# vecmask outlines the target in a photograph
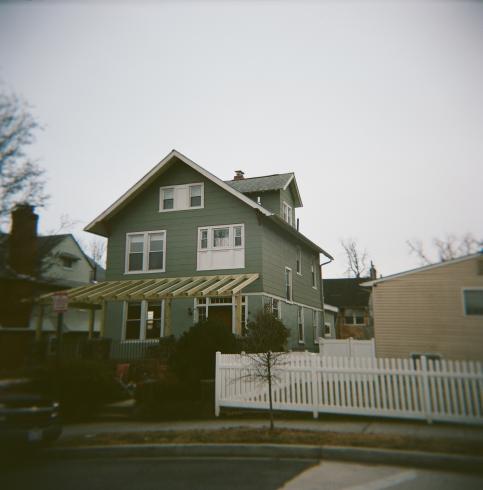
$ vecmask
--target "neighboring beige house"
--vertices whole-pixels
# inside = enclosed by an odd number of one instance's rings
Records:
[[[372,288],[372,303],[377,357],[401,358],[423,354],[429,354],[449,359],[483,360],[483,250],[479,253],[440,263],[419,268],[361,284],[361,286]]]

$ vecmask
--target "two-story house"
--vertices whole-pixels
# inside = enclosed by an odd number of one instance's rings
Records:
[[[174,149],[155,167],[85,228],[85,230],[108,238],[107,257],[107,282],[94,288],[69,292],[71,303],[102,304],[104,309],[103,335],[112,339],[127,342],[149,340],[172,334],[178,336],[199,320],[216,317],[232,327],[233,333],[242,334],[244,325],[267,305],[291,330],[290,348],[313,349],[322,321],[322,305],[320,285],[320,254],[329,255],[297,230],[295,211],[302,204],[294,173],[246,178],[240,170],[232,181],[223,181]]]

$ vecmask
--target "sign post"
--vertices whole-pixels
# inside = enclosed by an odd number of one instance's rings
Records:
[[[57,325],[56,338],[57,342],[56,351],[56,359],[57,369],[60,369],[61,351],[62,335],[63,313],[68,310],[68,297],[67,292],[58,292],[53,295],[53,310],[57,315]]]

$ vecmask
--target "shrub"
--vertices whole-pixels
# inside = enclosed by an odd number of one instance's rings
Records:
[[[195,324],[190,330],[184,333],[178,341],[174,352],[171,359],[171,366],[181,381],[197,388],[201,379],[212,379],[215,375],[215,353],[218,351],[225,353],[237,353],[241,351],[241,346],[236,337],[232,333],[230,327],[219,321],[218,320],[208,320]]]
[[[253,353],[270,352],[282,352],[287,350],[287,342],[290,335],[290,331],[284,324],[269,311],[265,310],[258,312],[254,322],[250,322],[247,326],[247,334],[243,341],[244,351]]]

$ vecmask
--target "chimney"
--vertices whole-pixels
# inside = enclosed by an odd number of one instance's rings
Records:
[[[371,266],[369,272],[371,281],[377,279],[377,272],[374,265],[372,261],[371,262]]]
[[[37,271],[37,257],[38,253],[37,234],[37,229],[38,215],[34,213],[34,206],[27,204],[18,204],[11,213],[12,220],[11,231],[9,241],[9,266],[18,273],[33,276]]]
[[[243,180],[244,178],[244,172],[241,170],[236,170],[235,173],[234,180]]]

